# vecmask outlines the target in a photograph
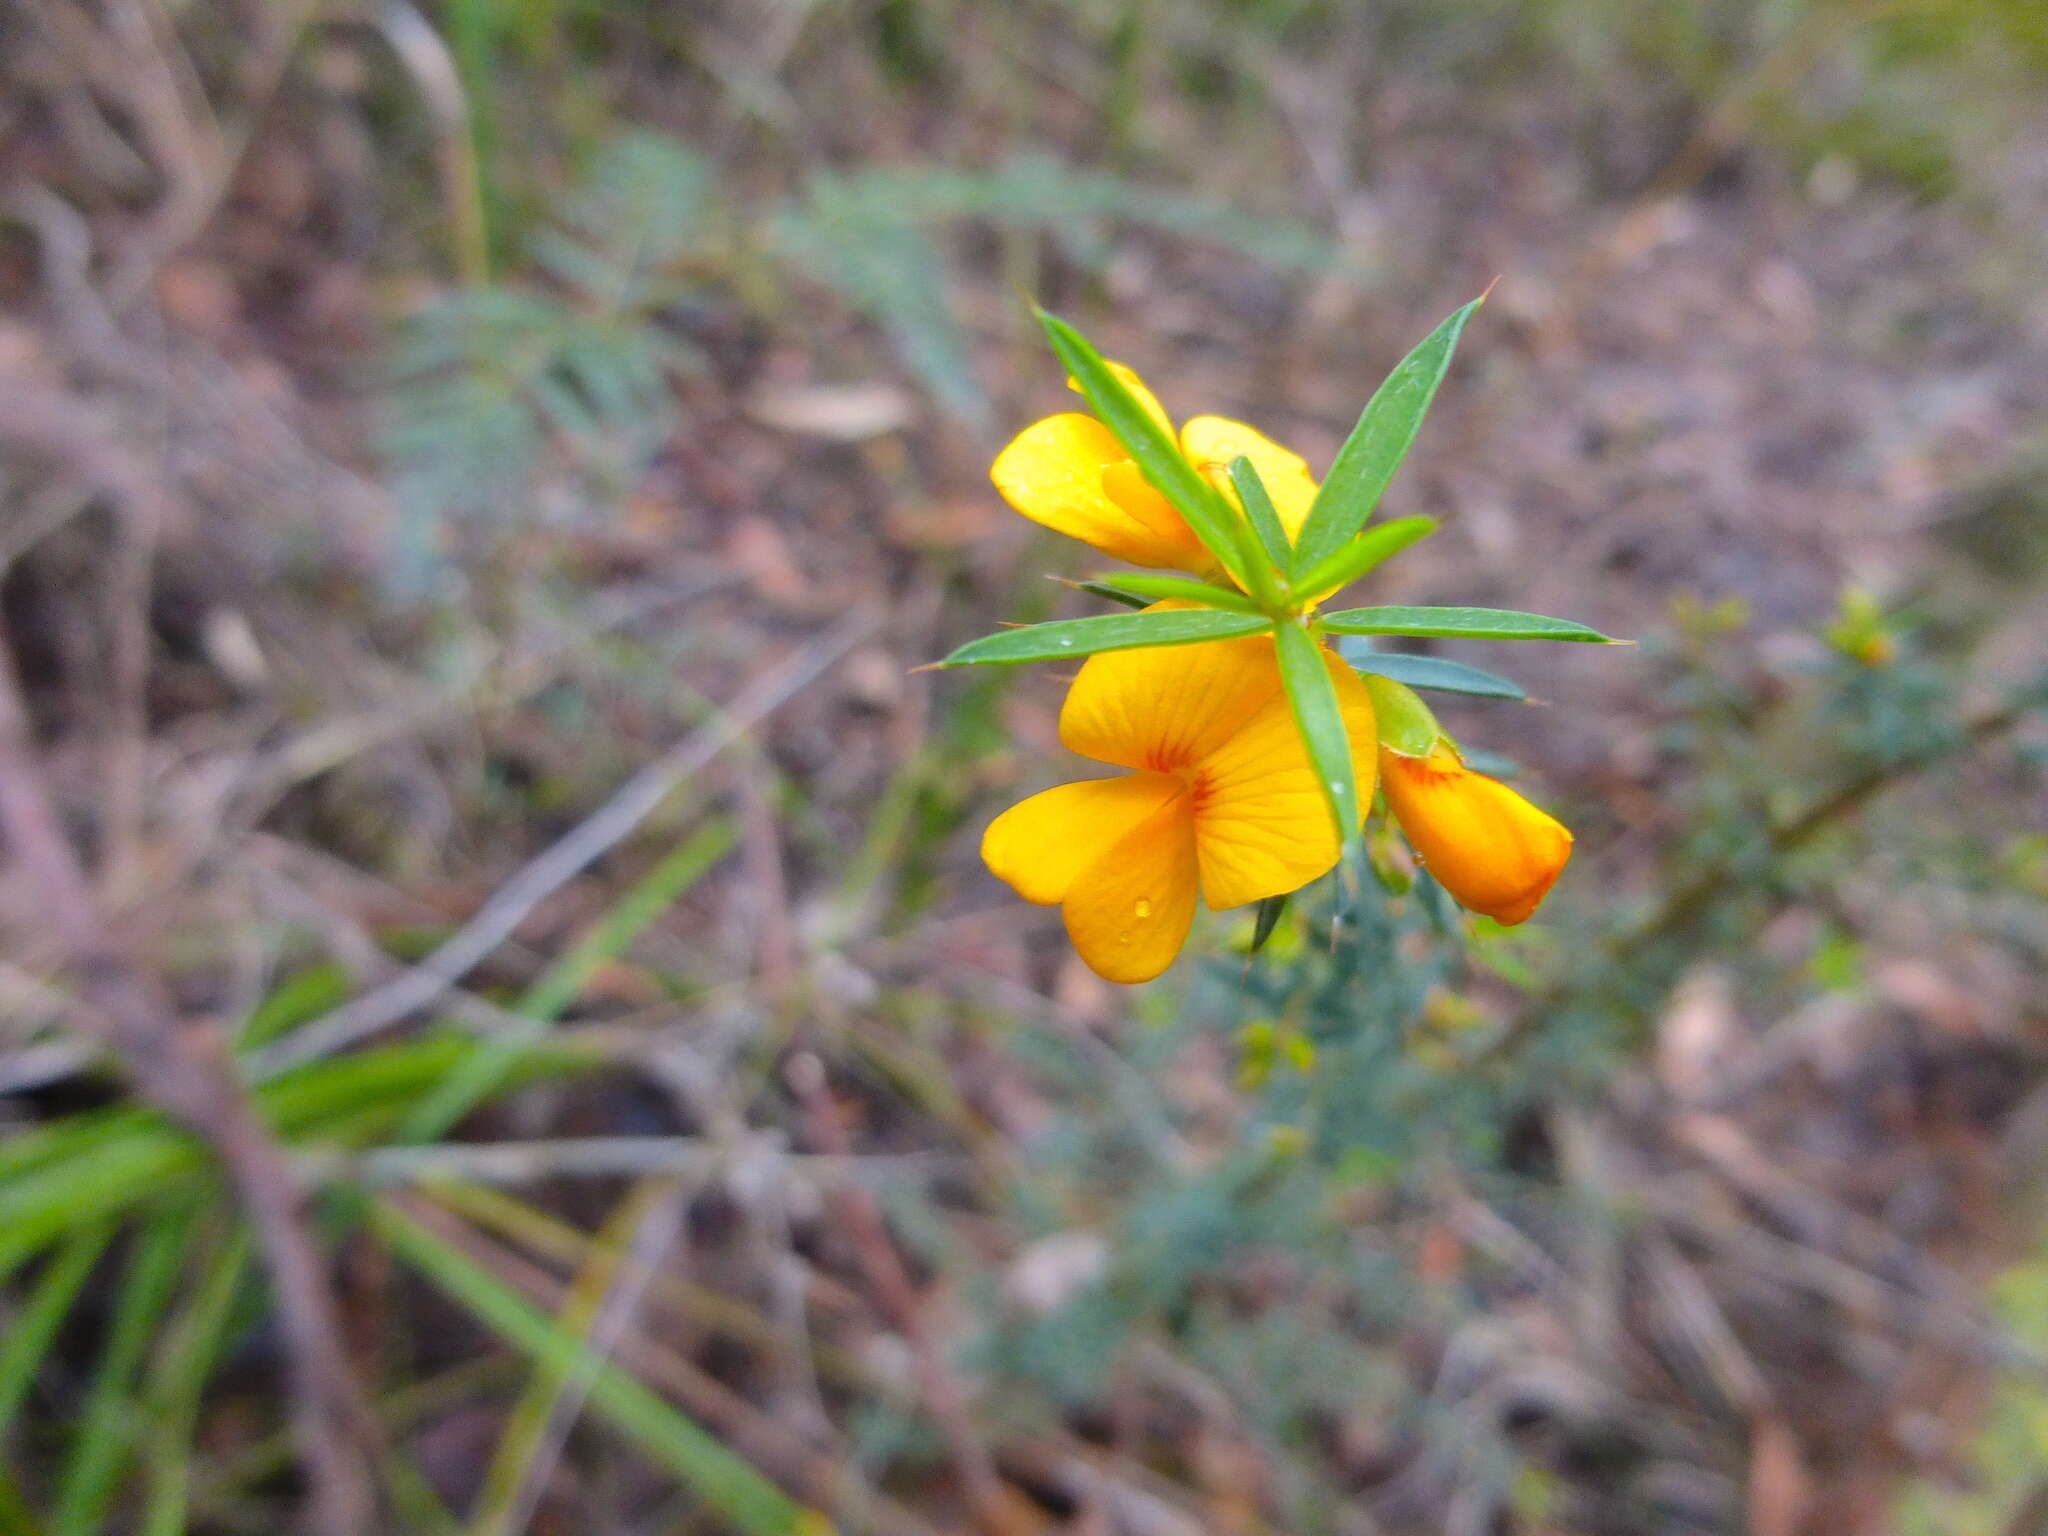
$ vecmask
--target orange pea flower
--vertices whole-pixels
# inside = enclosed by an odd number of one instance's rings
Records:
[[[1501,782],[1466,768],[1454,747],[1440,736],[1426,756],[1408,755],[1382,743],[1379,752],[1381,784],[1388,805],[1408,840],[1434,877],[1463,905],[1507,925],[1518,925],[1533,914],[1571,856],[1571,831]]]
[[[1216,573],[1217,562],[1166,497],[1153,487],[1110,429],[1091,415],[1077,412],[1051,416],[1026,428],[995,458],[990,477],[1008,502],[1026,517],[1088,543],[1103,554],[1140,566],[1181,570],[1208,578]],[[1229,462],[1241,454],[1254,463],[1290,540],[1297,536],[1318,490],[1305,460],[1244,423],[1214,416],[1198,416],[1183,424],[1176,441],[1190,462],[1237,505],[1227,474]],[[1110,364],[1120,380],[1172,437],[1171,419],[1136,374],[1119,364]]]
[[[1060,718],[1061,740],[1083,756],[1133,770],[1127,776],[1070,783],[1034,795],[997,817],[985,834],[981,852],[990,869],[1034,904],[1061,906],[1068,934],[1085,963],[1106,979],[1124,984],[1151,980],[1169,967],[1189,933],[1198,896],[1219,911],[1295,890],[1332,869],[1341,853],[1335,827],[1283,688],[1270,636],[1104,653],[1089,658],[1071,687]],[[1325,654],[1351,741],[1360,805],[1371,803],[1376,737],[1371,699],[1353,669]]]

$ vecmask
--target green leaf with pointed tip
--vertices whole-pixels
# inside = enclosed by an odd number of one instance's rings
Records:
[[[1256,905],[1254,930],[1250,944],[1250,953],[1257,954],[1271,938],[1285,912],[1290,900],[1288,893],[1260,900]]]
[[[1612,644],[1625,644],[1574,621],[1517,611],[1467,607],[1384,606],[1344,610],[1323,615],[1318,626],[1331,633],[1423,637],[1456,637],[1486,639],[1544,640]]]
[[[1341,847],[1348,850],[1358,835],[1360,824],[1359,800],[1347,730],[1322,648],[1301,624],[1283,623],[1274,628],[1280,673],[1312,764],[1334,819]]]
[[[1302,573],[1294,584],[1305,596],[1318,597],[1339,590],[1438,529],[1437,520],[1426,516],[1413,516],[1390,521],[1362,533]]]
[[[1150,605],[1151,599],[1104,582],[1084,581],[1067,583],[1076,589],[1134,609],[1140,609]]]
[[[1294,554],[1286,533],[1255,465],[1247,456],[1239,455],[1230,462],[1228,472],[1242,503],[1246,518],[1272,571],[1284,579],[1290,576]]]
[[[1336,649],[1358,672],[1386,677],[1413,687],[1473,696],[1525,700],[1528,693],[1512,680],[1466,664],[1437,657],[1377,652],[1365,648],[1364,637],[1347,637],[1339,641]]]
[[[1395,368],[1368,402],[1357,423],[1335,459],[1296,542],[1296,565],[1311,565],[1338,550],[1364,526],[1410,446],[1442,380],[1466,322],[1484,300],[1483,295],[1457,310]]]
[[[983,637],[961,646],[933,667],[944,668],[968,665],[1006,665],[1082,657],[1100,652],[1141,647],[1175,645],[1246,636],[1271,629],[1272,621],[1261,615],[1198,609],[1101,615],[1035,625]]]
[[[1129,450],[1146,479],[1173,504],[1202,543],[1235,578],[1249,585],[1233,527],[1235,516],[1216,491],[1205,482],[1161,423],[1131,394],[1092,345],[1070,325],[1040,308],[1035,311],[1053,348],[1096,414]]]
[[[1202,582],[1190,577],[1145,574],[1115,577],[1120,591],[1141,595],[1148,603],[1163,600],[1179,600],[1195,602],[1205,606],[1239,613],[1256,614],[1262,611],[1242,592]]]

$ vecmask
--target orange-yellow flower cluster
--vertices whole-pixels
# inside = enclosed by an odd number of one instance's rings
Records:
[[[1125,776],[1065,784],[1025,799],[991,823],[981,847],[986,864],[1030,902],[1061,906],[1068,933],[1081,957],[1106,980],[1149,981],[1171,965],[1189,930],[1199,898],[1218,911],[1297,890],[1335,867],[1341,851],[1333,820],[1284,690],[1271,635],[1094,654],[1076,677],[1059,718],[1062,742],[1083,756],[1130,770]],[[1380,742],[1372,699],[1357,673],[1326,650],[1325,659],[1352,746],[1358,805],[1369,809],[1377,776],[1391,811],[1432,874],[1463,904],[1511,925],[1529,918],[1570,855],[1570,832],[1502,783],[1467,769],[1446,739],[1417,757]],[[1164,495],[1149,483],[1117,437],[1092,416],[1071,412],[1036,422],[1004,449],[991,470],[996,487],[1021,514],[1129,563],[1216,576],[1216,561]],[[1208,416],[1188,420],[1176,437],[1183,454],[1236,505],[1223,470],[1239,454],[1252,459],[1291,541],[1308,515],[1318,487],[1304,460],[1244,423]],[[1135,374],[1116,368],[1124,385],[1171,435],[1170,419]]]

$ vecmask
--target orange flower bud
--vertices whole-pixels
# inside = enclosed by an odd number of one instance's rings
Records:
[[[1427,756],[1412,756],[1381,746],[1381,783],[1388,804],[1406,836],[1432,875],[1463,905],[1511,926],[1532,916],[1570,857],[1573,838],[1564,826],[1499,781],[1470,770],[1446,742],[1439,740]]]

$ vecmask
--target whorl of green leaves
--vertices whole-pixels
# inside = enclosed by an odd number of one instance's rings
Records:
[[[1323,636],[1402,636],[1607,642],[1609,638],[1578,622],[1522,612],[1470,607],[1373,607],[1320,613],[1320,601],[1434,531],[1434,519],[1412,516],[1364,528],[1413,440],[1449,366],[1456,342],[1484,296],[1461,307],[1405,358],[1374,394],[1321,486],[1305,523],[1291,547],[1253,461],[1239,456],[1227,468],[1234,501],[1195,468],[1171,434],[1080,332],[1042,309],[1037,315],[1063,368],[1148,481],[1172,504],[1236,589],[1180,576],[1120,575],[1081,586],[1120,605],[1172,600],[1176,607],[1036,624],[970,641],[933,665],[951,667],[1076,658],[1112,650],[1272,634],[1281,679],[1344,846],[1355,844],[1362,812],[1346,728],[1324,661]],[[1349,638],[1338,652],[1375,683],[1466,694],[1521,699],[1527,695],[1509,679],[1441,658],[1379,655],[1364,638]]]

